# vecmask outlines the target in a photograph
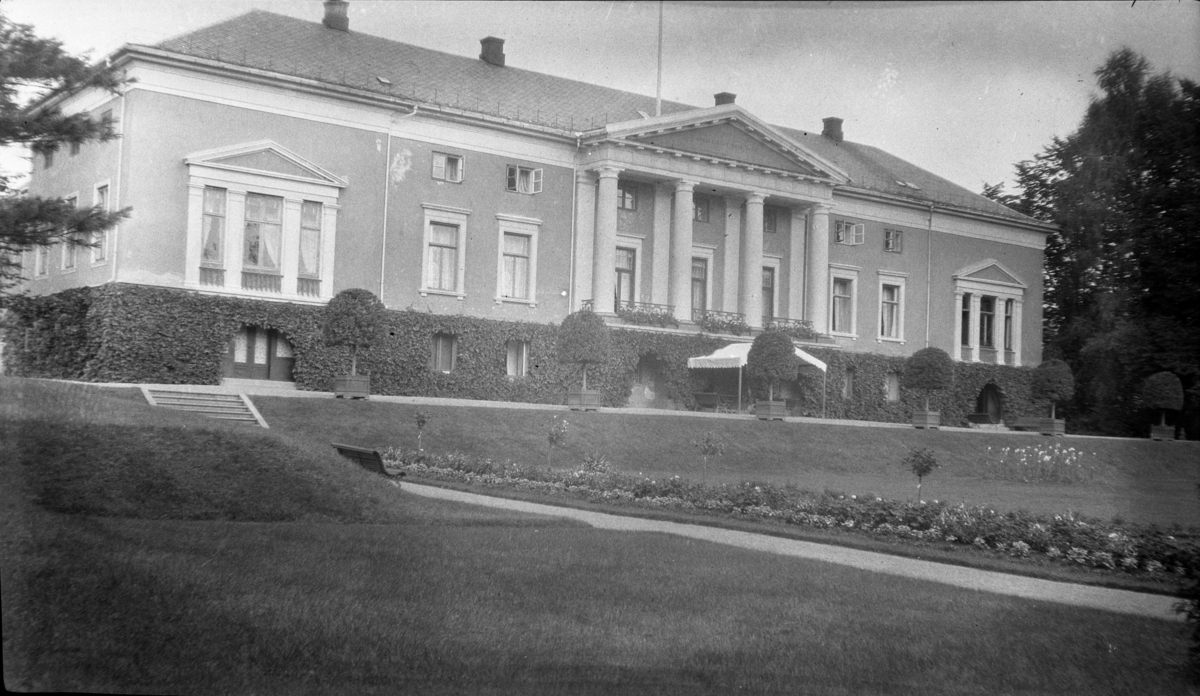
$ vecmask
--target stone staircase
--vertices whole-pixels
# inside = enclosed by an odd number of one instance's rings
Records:
[[[195,414],[217,419],[252,424],[265,428],[269,427],[246,395],[235,393],[205,392],[144,386],[140,389],[150,405],[197,413]]]

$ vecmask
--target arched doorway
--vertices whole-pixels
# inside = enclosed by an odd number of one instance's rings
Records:
[[[1002,393],[997,385],[993,383],[988,383],[983,388],[979,394],[976,405],[975,413],[980,414],[987,414],[991,423],[1003,423],[1003,397]]]
[[[222,366],[223,376],[232,378],[283,381],[293,381],[294,354],[289,340],[279,331],[256,326],[242,326],[227,345]]]
[[[634,376],[634,381],[627,404],[630,407],[671,409],[675,406],[672,401],[666,397],[665,381],[663,375],[665,364],[654,355],[643,355],[639,361]]]

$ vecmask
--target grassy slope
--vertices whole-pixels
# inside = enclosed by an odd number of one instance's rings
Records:
[[[923,497],[1055,514],[1070,510],[1107,519],[1118,515],[1134,522],[1189,525],[1198,523],[1194,489],[1200,478],[1200,443],[1119,440],[1069,439],[1064,444],[1083,450],[1102,470],[1103,480],[1088,484],[1028,484],[982,479],[987,448],[1053,444],[1049,438],[1006,434],[929,431],[666,416],[625,415],[617,413],[554,413],[546,411],[422,406],[430,416],[423,445],[435,451],[454,450],[535,464],[546,463],[546,424],[553,415],[565,415],[571,425],[566,445],[555,454],[555,463],[575,465],[591,450],[605,454],[619,469],[655,477],[678,475],[698,479],[702,476],[700,459],[691,443],[711,429],[728,444],[725,456],[709,461],[708,480],[734,483],[749,479],[795,484],[817,491],[825,489],[903,499],[915,497],[915,478],[897,465],[909,447],[928,446],[936,452],[942,467],[924,482]],[[254,400],[273,428],[321,447],[337,441],[373,446],[415,448],[414,406],[377,402],[261,397]]]
[[[84,391],[45,399],[23,382],[15,410],[13,380],[0,381],[0,447],[5,681],[9,689],[118,690],[123,692],[590,693],[728,693],[735,690],[790,693],[1189,693],[1176,670],[1185,646],[1183,626],[1012,599],[662,536],[605,532],[544,518],[488,511],[418,499],[289,436],[215,424],[198,427],[185,417],[144,408],[126,399],[86,397]],[[30,459],[29,418],[41,411],[61,423],[91,422],[101,427],[150,420],[149,436],[175,447],[174,457],[122,456],[118,447],[77,455],[87,428],[38,430],[37,458]],[[221,467],[238,444],[259,453],[246,467]],[[144,444],[135,428],[113,440]],[[157,494],[186,489],[186,501]],[[266,474],[241,470],[266,462]],[[166,479],[178,488],[140,484]]]

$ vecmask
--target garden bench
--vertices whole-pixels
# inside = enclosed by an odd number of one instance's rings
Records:
[[[379,451],[338,443],[331,443],[339,455],[350,459],[369,471],[390,477],[395,476],[387,471],[382,456]],[[403,478],[405,473],[401,472],[395,475]]]

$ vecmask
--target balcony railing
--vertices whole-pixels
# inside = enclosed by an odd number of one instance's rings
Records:
[[[798,320],[773,317],[766,317],[764,320],[764,329],[778,331],[783,333],[797,340],[816,340],[819,335],[813,328],[811,322],[807,320]]]
[[[750,328],[745,321],[743,314],[739,313],[693,309],[692,316],[693,321],[703,330],[712,333],[724,333],[737,335],[750,334]]]
[[[217,286],[224,287],[224,270],[219,268],[200,267],[200,273],[199,278],[201,285]]]
[[[279,293],[281,290],[281,276],[277,275],[244,271],[242,273],[242,288],[248,290]]]
[[[679,324],[674,315],[674,306],[641,302],[631,302],[623,301],[616,303],[615,309],[618,316],[628,323],[642,325],[678,328]]]
[[[297,290],[298,294],[308,296],[319,296],[320,292],[320,280],[313,278],[304,278],[302,277],[297,279]]]

